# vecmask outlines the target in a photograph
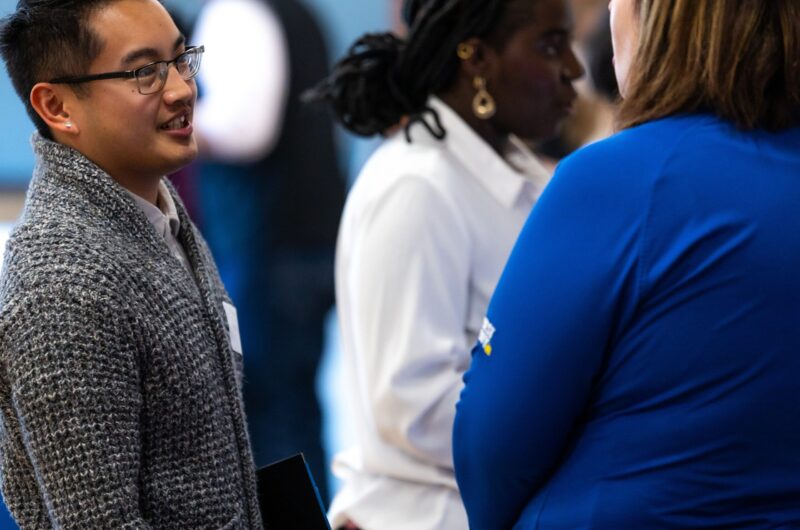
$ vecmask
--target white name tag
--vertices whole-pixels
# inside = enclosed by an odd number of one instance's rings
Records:
[[[237,312],[236,308],[232,305],[226,302],[223,302],[223,306],[225,311],[228,324],[231,346],[234,351],[240,355],[243,353],[238,323]]]

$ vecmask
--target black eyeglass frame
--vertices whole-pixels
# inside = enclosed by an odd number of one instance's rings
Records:
[[[160,77],[162,82],[159,87],[151,92],[143,93],[139,79],[139,72],[147,68],[162,64],[166,64],[165,72],[168,72],[169,66],[175,63],[188,54],[192,54],[198,57],[199,62],[205,49],[203,45],[198,46],[189,46],[181,53],[171,60],[154,61],[133,70],[102,73],[82,76],[66,76],[53,79],[47,82],[54,84],[77,84],[99,80],[126,78],[132,78],[137,80],[137,90],[143,95],[153,94],[159,92],[165,85],[167,76]],[[199,71],[199,63],[197,68],[191,76],[184,78],[186,81],[193,79]]]

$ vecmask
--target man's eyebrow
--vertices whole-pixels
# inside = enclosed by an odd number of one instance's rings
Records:
[[[173,50],[177,51],[181,46],[185,45],[186,39],[184,35],[180,34],[176,40],[173,47]]]
[[[123,65],[127,66],[143,58],[150,59],[153,61],[159,60],[159,52],[154,48],[146,47],[134,51],[128,54],[123,58],[122,63]],[[185,37],[182,33],[176,40],[173,46],[174,51],[175,50],[179,49],[186,41]]]

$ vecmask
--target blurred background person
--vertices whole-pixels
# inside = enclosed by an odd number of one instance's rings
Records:
[[[601,16],[596,17],[593,28],[583,42],[582,50],[588,70],[593,92],[599,99],[607,104],[612,104],[617,102],[619,98],[619,90],[613,64],[613,48],[610,27],[610,13],[604,1],[600,12]],[[610,125],[606,130],[611,130]]]
[[[516,528],[800,528],[800,410],[796,395],[800,370],[800,220],[795,209],[800,200],[800,8],[795,0],[760,2],[745,0],[610,0],[616,75],[623,98],[618,118],[622,133],[584,149],[563,161],[522,232],[492,300],[486,330],[476,348],[458,409],[453,436],[457,476],[472,528],[486,530]]]
[[[460,1],[412,0],[405,2],[403,16],[409,30],[404,40],[390,33],[364,35],[310,96],[328,101],[345,127],[360,135],[386,134],[389,138],[367,162],[349,195],[339,236],[336,267],[337,302],[351,401],[356,419],[356,446],[336,456],[333,469],[344,482],[330,509],[333,528],[394,529],[463,529],[468,526],[452,469],[451,430],[462,375],[469,361],[469,347],[478,335],[486,305],[522,223],[550,176],[519,138],[541,139],[553,136],[572,108],[576,95],[572,82],[584,73],[571,48],[572,16],[564,0],[464,0]]]
[[[195,118],[205,158],[197,167],[197,204],[203,231],[218,262],[222,278],[237,307],[245,359],[245,403],[256,463],[259,467],[301,451],[305,454],[324,500],[328,498],[325,459],[321,436],[321,413],[315,390],[315,379],[323,349],[324,321],[334,302],[333,257],[338,222],[344,200],[345,184],[334,143],[332,119],[322,110],[301,104],[299,94],[320,79],[328,69],[326,46],[319,26],[301,0],[212,0],[205,4],[196,24],[194,41],[207,43],[206,67],[201,77],[201,98]]]

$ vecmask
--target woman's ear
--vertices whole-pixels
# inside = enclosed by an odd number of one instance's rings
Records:
[[[484,41],[476,37],[472,37],[464,41],[457,46],[456,53],[461,61],[461,71],[471,80],[477,77],[486,77],[490,69],[490,64],[492,60],[492,50],[488,47]]]
[[[68,99],[70,99],[66,93],[66,87],[58,86],[43,82],[35,84],[30,93],[30,102],[33,108],[55,135],[56,132],[69,135],[77,135],[79,131],[78,126],[74,121],[70,115]]]

